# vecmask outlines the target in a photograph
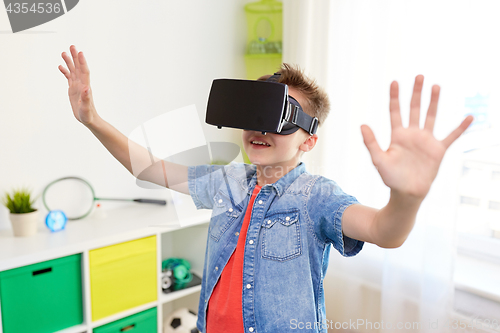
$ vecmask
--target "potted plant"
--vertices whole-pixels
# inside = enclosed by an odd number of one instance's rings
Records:
[[[33,205],[35,199],[32,199],[30,190],[23,188],[17,190],[13,190],[11,194],[5,192],[2,202],[10,210],[10,220],[13,228],[14,236],[21,237],[26,237],[34,235],[37,231],[38,211]]]

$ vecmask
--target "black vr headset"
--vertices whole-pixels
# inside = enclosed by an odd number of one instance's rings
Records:
[[[301,128],[311,135],[315,134],[318,126],[318,119],[305,113],[297,100],[288,95],[288,85],[277,82],[280,74],[276,73],[265,81],[242,80],[236,79],[217,79],[213,81],[207,105],[206,123],[217,126],[218,128],[227,127],[258,131],[264,134],[268,132],[284,135],[292,134]]]

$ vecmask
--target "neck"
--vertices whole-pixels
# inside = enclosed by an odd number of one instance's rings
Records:
[[[259,186],[263,186],[267,184],[271,184],[277,181],[286,174],[295,168],[299,163],[299,161],[293,161],[290,163],[274,165],[256,165],[257,169],[257,183]]]

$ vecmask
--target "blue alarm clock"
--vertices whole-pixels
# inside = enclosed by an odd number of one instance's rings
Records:
[[[52,210],[54,211],[49,211],[49,212],[46,217],[45,222],[48,228],[53,232],[59,231],[64,229],[68,220],[65,214],[62,210]]]

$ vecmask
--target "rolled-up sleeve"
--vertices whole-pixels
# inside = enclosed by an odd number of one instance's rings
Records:
[[[190,195],[194,202],[197,209],[213,209],[213,199],[223,179],[223,175],[222,168],[225,166],[217,165],[200,165],[196,166],[188,166],[188,186]]]
[[[336,250],[343,256],[347,257],[356,255],[362,248],[365,242],[345,236],[342,232],[342,217],[346,208],[353,204],[359,204],[358,200],[354,197],[343,192],[341,188],[333,181],[323,177],[320,177],[312,188],[307,201],[307,213],[312,225],[312,230],[319,241],[325,243],[331,243]]]

